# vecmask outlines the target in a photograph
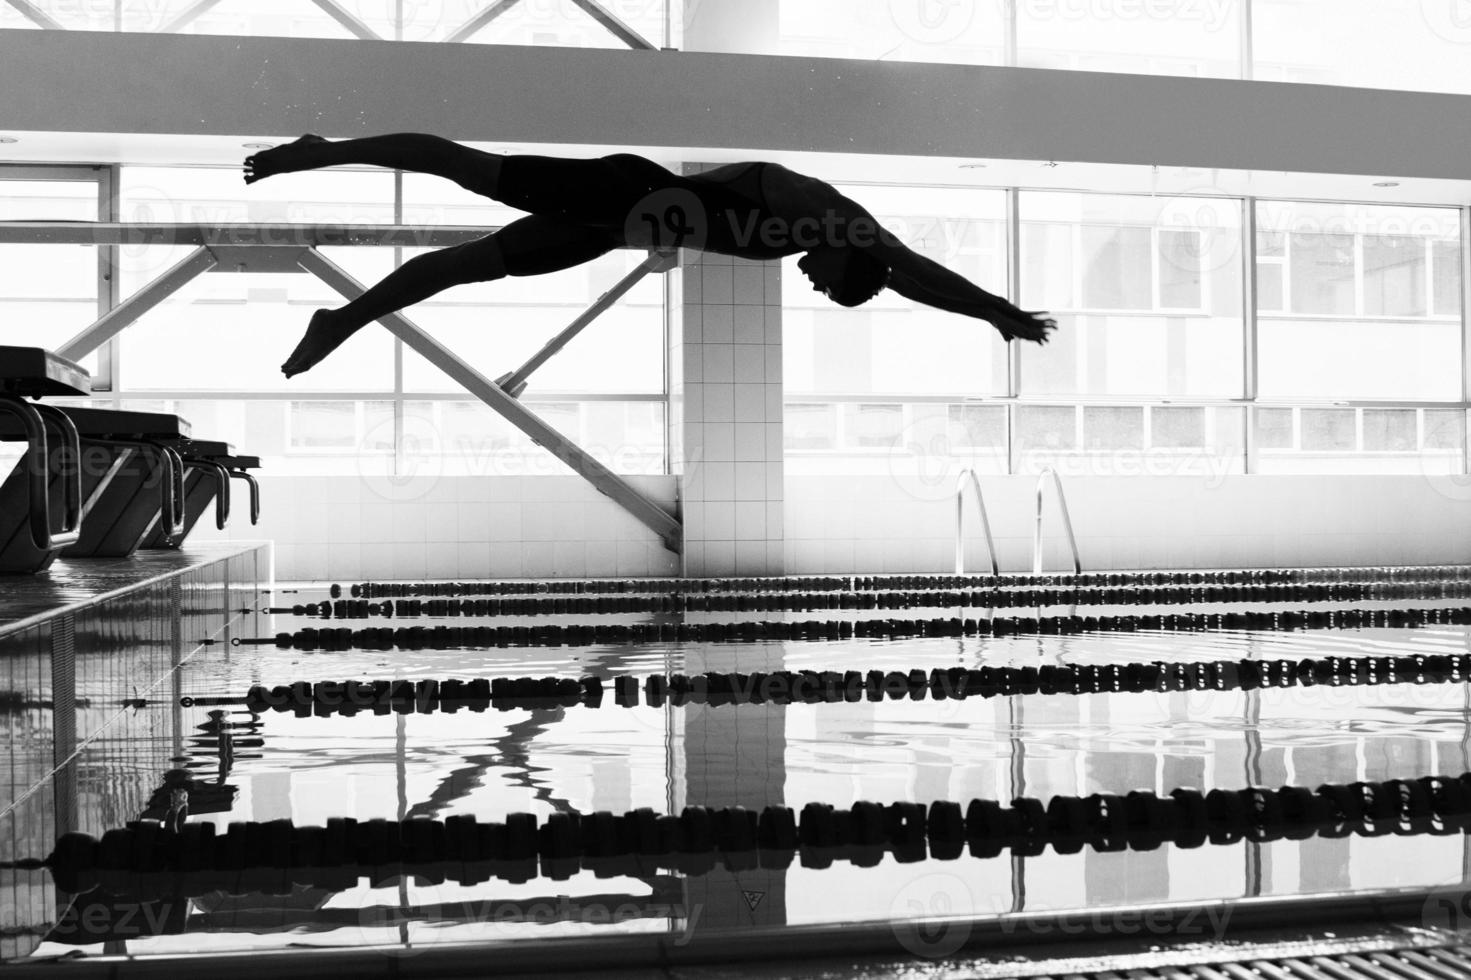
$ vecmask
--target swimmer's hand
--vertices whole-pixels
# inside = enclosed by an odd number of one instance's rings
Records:
[[[1057,329],[1057,322],[1042,311],[1028,312],[1007,303],[987,312],[984,316],[1002,335],[1007,342],[1017,338],[1045,345],[1050,338],[1051,333]]]

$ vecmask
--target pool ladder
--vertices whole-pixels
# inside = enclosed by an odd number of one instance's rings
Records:
[[[955,575],[964,574],[964,509],[965,489],[968,481],[973,490],[985,538],[993,576],[999,574],[999,566],[987,511],[977,474],[970,467],[962,470],[958,478],[955,493]],[[1074,574],[1081,574],[1081,564],[1075,535],[1059,475],[1052,467],[1045,467],[1039,476],[1036,493],[1036,515],[1034,528],[1032,574],[1040,574],[1042,570],[1042,522],[1047,480],[1051,478],[1055,491],[1073,561]]]

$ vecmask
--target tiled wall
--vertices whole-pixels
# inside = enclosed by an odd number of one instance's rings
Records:
[[[783,571],[782,341],[781,262],[750,262],[712,253],[684,253],[679,273],[681,301],[673,307],[681,311],[671,336],[671,386],[682,395],[671,420],[677,435],[671,440],[675,473],[681,473],[685,547],[684,573],[691,576],[776,575]],[[685,172],[698,172],[703,165],[689,164]]]
[[[1471,487],[1449,478],[1398,476],[1234,476],[1218,478],[1074,477],[1063,482],[1085,569],[1122,569],[1464,563],[1471,559]],[[954,480],[928,481],[899,476],[793,477],[786,485],[787,571],[792,574],[863,572],[950,572],[954,561]],[[1030,571],[1037,479],[1022,476],[981,478],[1002,571]],[[1049,487],[1044,519],[1044,567],[1062,571],[1069,562]],[[973,502],[966,500],[966,570],[988,568]]]
[[[243,507],[223,534],[203,519],[190,539],[271,540],[276,542],[275,573],[278,580],[443,579],[526,577],[672,576],[678,573],[678,556],[666,550],[647,528],[581,478],[573,476],[445,476],[394,489],[386,480],[358,477],[284,477],[261,473],[262,523],[252,528]],[[626,477],[641,492],[672,513],[676,479],[670,476]]]

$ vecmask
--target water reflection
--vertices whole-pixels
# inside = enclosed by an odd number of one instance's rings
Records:
[[[684,806],[802,807],[809,802],[969,800],[1197,788],[1298,785],[1471,771],[1471,689],[1457,684],[1045,696],[801,705],[587,707],[315,717],[178,707],[178,698],[242,694],[250,685],[365,677],[600,676],[809,669],[868,669],[1184,659],[1466,652],[1467,629],[1433,628],[1292,634],[1149,634],[880,642],[659,645],[642,648],[312,653],[262,647],[221,650],[180,670],[172,704],[149,706],[172,739],[179,763],[131,818],[164,819],[184,789],[191,823],[287,820],[315,826],[337,817],[398,820],[471,814],[486,822],[512,813],[679,812]],[[183,887],[145,899],[93,892],[75,901],[37,952],[42,955],[72,948],[139,954],[297,945],[348,946],[584,935],[612,930],[673,933],[927,915],[1114,908],[1138,903],[1322,892],[1463,880],[1467,863],[1463,838],[1397,835],[1145,850],[908,861],[887,854],[874,866],[712,867],[697,875],[639,862],[468,884],[451,875],[403,876],[366,869],[305,885],[243,873],[198,895]],[[282,616],[266,633],[302,626]],[[120,746],[110,765],[128,765]]]

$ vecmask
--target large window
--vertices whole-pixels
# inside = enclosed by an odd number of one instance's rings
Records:
[[[1240,203],[1230,199],[1129,197],[1092,194],[1026,192],[1019,195],[1023,308],[1051,310],[1061,325],[1054,342],[1045,348],[1023,347],[1020,392],[1025,395],[1232,397],[1242,394],[1243,338]]]
[[[786,348],[788,472],[920,474],[938,486],[965,465],[989,473],[1036,472],[1043,466],[1096,475],[1223,475],[1237,473],[1464,473],[1466,468],[1462,209],[1302,202],[1199,196],[1163,198],[1070,192],[957,192],[926,188],[887,188],[884,214],[913,215],[938,192],[975,214],[985,242],[1010,241],[1004,194],[1013,193],[1022,307],[1051,311],[1061,326],[1047,347],[1019,344],[1011,351],[975,347],[978,322],[908,307],[894,299],[833,315],[826,330],[800,276],[788,277]],[[981,264],[936,252],[932,257],[1002,293],[1007,249],[997,248]],[[1249,208],[1256,234],[1244,233]]]
[[[240,270],[228,263],[194,280],[142,316],[87,363],[115,380],[112,393],[96,404],[175,412],[189,420],[199,436],[222,440],[266,459],[271,472],[392,474],[437,471],[482,475],[565,473],[565,466],[373,323],[312,371],[287,381],[279,370],[316,308],[340,306],[344,298],[306,272]],[[120,171],[0,169],[0,219],[95,221],[110,195],[104,192],[116,175],[116,218],[128,223],[227,224],[501,224],[508,218],[440,180],[379,170],[300,174],[244,188],[235,169],[123,167]],[[617,472],[657,474],[665,470],[664,294],[659,276],[641,283],[533,376],[522,399],[532,411]],[[115,287],[119,302],[136,294],[194,250],[194,245],[124,245],[100,250],[114,257],[101,264],[93,246],[1,245],[0,343],[57,346],[95,321]],[[456,288],[407,314],[491,378],[515,368],[639,261],[642,254],[619,251],[573,273]],[[365,285],[377,281],[414,253],[411,248],[323,247],[320,252]]]

